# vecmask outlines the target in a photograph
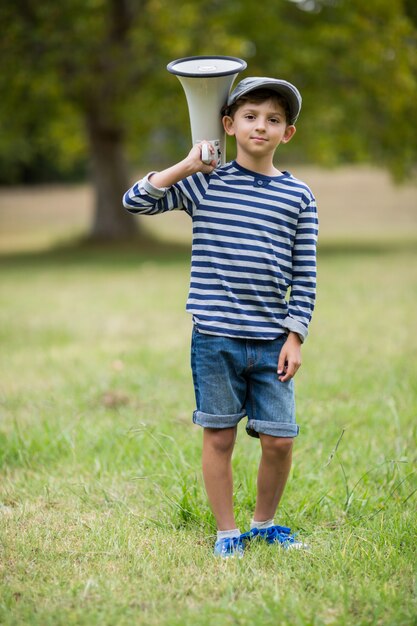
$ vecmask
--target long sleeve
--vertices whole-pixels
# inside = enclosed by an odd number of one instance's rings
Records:
[[[130,213],[137,214],[151,215],[173,210],[185,210],[189,215],[193,215],[195,208],[199,203],[204,194],[208,184],[208,177],[202,174],[196,174],[168,188],[157,188],[150,182],[149,178],[152,173],[150,173],[141,180],[135,183],[123,196],[123,205]]]
[[[300,213],[296,231],[292,257],[293,268],[288,313],[283,325],[290,331],[298,333],[303,342],[307,336],[309,325],[314,308],[316,295],[316,251],[318,231],[318,219],[315,199],[312,195],[305,204]]]

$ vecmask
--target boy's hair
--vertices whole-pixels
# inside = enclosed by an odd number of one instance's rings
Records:
[[[222,107],[221,112],[221,116],[228,116],[233,119],[236,112],[240,107],[247,103],[260,104],[268,100],[272,100],[280,105],[284,110],[287,124],[288,124],[291,116],[289,103],[285,97],[273,90],[265,88],[260,88],[249,92],[243,95],[239,98],[232,105],[228,106],[227,104]]]

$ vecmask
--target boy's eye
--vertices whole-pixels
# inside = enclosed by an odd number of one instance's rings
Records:
[[[270,122],[275,124],[278,123],[279,123],[279,119],[277,118],[270,118],[269,122],[270,120]]]
[[[247,114],[245,117],[247,117],[245,118],[251,120],[255,119],[255,116],[251,114]]]

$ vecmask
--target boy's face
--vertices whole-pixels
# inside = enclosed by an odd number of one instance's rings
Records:
[[[222,119],[226,134],[236,137],[238,154],[244,152],[246,156],[256,159],[271,156],[271,160],[278,145],[290,141],[296,130],[294,125],[287,125],[284,108],[273,99],[258,103],[246,102],[238,108],[233,118],[226,116]]]

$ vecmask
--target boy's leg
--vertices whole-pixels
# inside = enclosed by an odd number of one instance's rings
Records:
[[[202,459],[203,475],[208,499],[217,523],[218,530],[227,530],[236,528],[236,524],[233,511],[233,484],[231,460],[236,437],[237,427],[220,429],[204,428],[203,443],[203,455]]]
[[[254,520],[259,521],[271,520],[274,516],[284,490],[291,467],[292,457],[293,438],[289,437],[284,438],[272,436],[260,433],[260,437],[262,452],[258,473],[257,484],[257,495],[256,506],[254,514]]]

